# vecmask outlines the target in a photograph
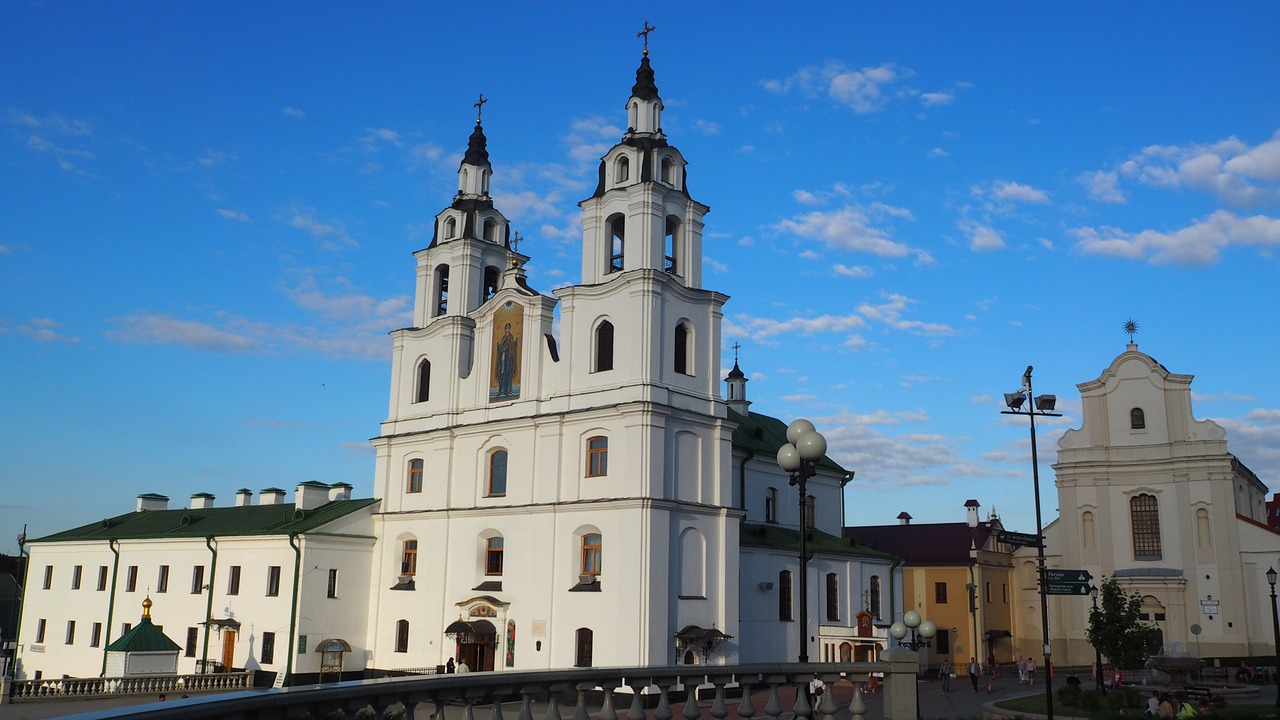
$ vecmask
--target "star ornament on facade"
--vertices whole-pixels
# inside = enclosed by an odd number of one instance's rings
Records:
[[[1123,325],[1123,330],[1129,337],[1129,343],[1133,343],[1134,336],[1138,331],[1139,328],[1137,323],[1132,319],[1128,319]]]

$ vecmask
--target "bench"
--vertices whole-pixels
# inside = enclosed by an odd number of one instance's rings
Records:
[[[1179,694],[1184,697],[1187,701],[1201,703],[1213,707],[1221,707],[1227,705],[1222,695],[1213,693],[1212,688],[1196,686],[1185,686]]]

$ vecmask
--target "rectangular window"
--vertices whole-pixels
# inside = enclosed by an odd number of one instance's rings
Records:
[[[985,584],[985,597],[987,604],[992,602],[991,582],[987,581]]]
[[[129,566],[127,570],[126,583],[126,591],[131,593],[136,591],[137,584],[138,566]]]
[[[779,591],[779,621],[789,621],[793,620],[793,601],[792,576],[789,571],[784,570],[779,573],[778,589]]]
[[[298,636],[296,652],[298,655],[302,655],[307,652],[308,642],[308,635],[302,634]]]
[[[935,603],[940,604],[946,604],[948,601],[947,584],[944,582],[935,582]]]
[[[97,591],[105,591],[107,585],[108,567],[104,565],[99,567],[97,587]]]
[[[94,622],[91,629],[91,638],[90,647],[100,647],[103,624],[99,622]]]
[[[157,593],[166,593],[169,579],[169,565],[160,565],[156,589]]]
[[[268,571],[267,586],[266,595],[270,597],[275,597],[279,595],[280,585],[280,580],[281,566],[269,566]]]
[[[418,493],[422,492],[423,485],[424,463],[423,459],[413,459],[409,465],[409,474],[407,488],[407,492],[412,493]]]
[[[74,644],[76,624],[75,620],[69,620],[67,623],[66,638],[65,644],[70,645]]]
[[[776,488],[768,488],[765,500],[765,521],[771,523],[778,523],[778,492]]]
[[[73,567],[72,585],[72,589],[76,590],[80,589],[82,581],[82,574],[83,568],[80,564]]]
[[[1162,552],[1157,498],[1149,494],[1142,494],[1130,499],[1132,536],[1133,535],[1134,560],[1162,560]]]
[[[199,631],[198,627],[188,627],[184,652],[184,657],[195,657],[197,649]]]
[[[240,586],[241,566],[230,566],[229,573],[227,595],[238,595],[240,590]]]
[[[328,570],[328,575],[327,598],[337,598],[337,585],[338,571],[336,568]]]
[[[598,436],[588,439],[587,464],[587,477],[607,476],[608,441],[606,437]]]
[[[830,621],[839,621],[839,601],[838,576],[834,573],[828,573],[826,576],[826,591],[827,619]]]
[[[132,623],[124,622],[121,628],[121,636],[127,634],[132,628]]]
[[[43,584],[43,589],[47,590],[51,589],[53,574],[53,566],[49,565],[50,566],[45,566]]]
[[[413,576],[416,572],[417,546],[417,540],[407,540],[403,542],[402,550],[401,575]]]
[[[502,537],[494,537],[487,540],[486,561],[485,574],[489,576],[501,576],[503,572],[504,540]]]
[[[35,642],[38,643],[43,643],[45,638],[46,629],[47,623],[46,619],[42,618],[37,621],[36,637]]]
[[[601,572],[602,560],[602,539],[600,534],[592,533],[583,536],[582,545],[581,574],[599,576]]]
[[[205,588],[204,581],[204,572],[205,568],[201,565],[193,566],[191,590],[191,594],[201,594]]]
[[[949,629],[938,628],[936,634],[935,647],[938,654],[944,656],[951,654],[951,638]]]
[[[265,664],[273,664],[274,660],[275,632],[264,632],[262,637],[261,656],[261,662]]]
[[[1007,584],[1002,582],[1002,602],[1006,604],[1008,603],[1008,599]]]

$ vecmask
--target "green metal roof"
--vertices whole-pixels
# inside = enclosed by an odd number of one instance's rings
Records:
[[[197,509],[143,510],[113,517],[91,524],[53,534],[29,542],[67,542],[117,539],[186,538],[275,535],[286,535],[313,531],[328,523],[376,503],[376,498],[332,501],[310,510],[298,510],[294,503]]]
[[[732,435],[733,446],[748,449],[767,460],[774,458],[780,448],[788,442],[786,435],[787,424],[776,418],[754,412],[750,412],[745,416],[730,409],[727,417],[738,424]],[[849,471],[825,455],[817,465],[823,468],[844,474]]]
[[[148,615],[144,615],[136,626],[106,647],[106,651],[129,652],[151,652],[180,651],[181,647],[156,626],[152,622]]]
[[[797,529],[769,523],[753,523],[742,521],[740,529],[740,546],[798,552],[799,546],[799,534]],[[807,549],[810,554],[832,554],[889,560],[894,560],[896,556],[815,529],[809,529],[807,537]]]

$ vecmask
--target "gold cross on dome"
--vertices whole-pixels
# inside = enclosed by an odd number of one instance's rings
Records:
[[[479,124],[481,123],[482,108],[488,101],[481,92],[477,102],[472,105],[477,108],[477,118],[476,123]]]
[[[637,33],[637,37],[643,37],[644,45],[643,55],[648,56],[648,35],[652,32],[657,29],[656,26],[650,26],[646,19],[643,30]]]
[[[513,251],[518,252],[518,246],[524,239],[518,231],[514,232],[510,242]]]

